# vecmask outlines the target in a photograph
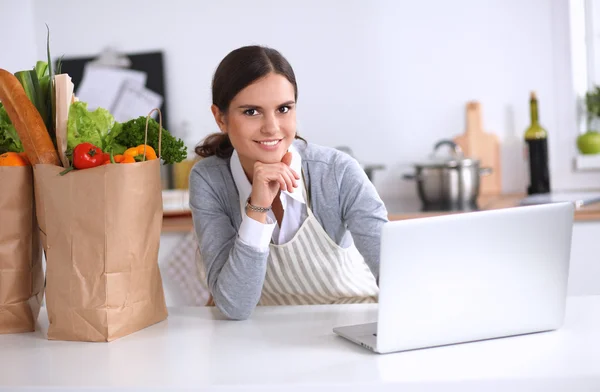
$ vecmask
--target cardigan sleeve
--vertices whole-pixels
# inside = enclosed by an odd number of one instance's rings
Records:
[[[223,205],[224,201],[220,198],[213,184],[221,179],[215,176],[211,179],[211,173],[197,163],[190,175],[190,208],[192,212],[194,228],[197,238],[202,261],[201,266],[205,269],[208,287],[217,308],[228,318],[240,320],[249,318],[260,299],[265,276],[269,249],[256,248],[245,243],[239,238],[237,230]]]
[[[388,221],[386,208],[371,181],[355,159],[343,153],[338,153],[335,162],[335,171],[339,189],[340,207],[343,221],[352,235],[357,248],[377,280],[379,276],[380,248],[380,242],[382,227]]]

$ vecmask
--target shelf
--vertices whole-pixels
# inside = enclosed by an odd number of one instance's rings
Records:
[[[575,159],[575,169],[582,171],[600,171],[600,154],[595,154],[593,155],[578,155]]]
[[[163,212],[165,216],[172,215],[178,216],[184,214],[190,214],[189,203],[189,190],[171,189],[169,190],[162,190],[163,206]]]

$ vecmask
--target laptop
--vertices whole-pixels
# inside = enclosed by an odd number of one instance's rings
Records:
[[[562,326],[565,310],[573,222],[575,206],[570,201],[548,204],[452,214],[440,216],[388,222],[382,227],[381,244],[378,315],[376,323],[336,327],[334,333],[377,353],[387,353],[555,330]]]

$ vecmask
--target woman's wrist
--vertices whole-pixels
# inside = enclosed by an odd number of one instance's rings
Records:
[[[259,201],[253,202],[251,194],[246,201],[245,211],[247,216],[257,221],[262,223],[266,223],[267,219],[267,214],[271,209],[271,205],[266,203],[260,203]]]
[[[265,213],[271,210],[271,205],[266,206],[266,203],[253,204],[251,198],[251,196],[249,196],[246,202],[246,210],[249,210],[262,213]]]
[[[265,212],[260,212],[252,210],[246,208],[246,215],[250,218],[255,220],[261,223],[266,223],[267,221],[267,213]]]

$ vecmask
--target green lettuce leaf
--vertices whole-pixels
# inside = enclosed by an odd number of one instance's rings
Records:
[[[108,153],[112,152],[115,155],[122,154],[126,151],[127,147],[120,144],[115,140],[123,130],[123,124],[116,121],[109,134],[107,136],[105,140],[106,144],[105,143],[105,148],[103,151]]]
[[[87,103],[83,102],[75,102],[70,105],[67,126],[67,149],[71,150],[81,143],[88,142],[100,148],[104,151],[107,145],[106,139],[109,132],[115,124],[114,117],[110,114],[108,110],[101,108],[91,111],[87,111]]]
[[[0,102],[0,154],[7,152],[23,152],[24,150],[15,128],[7,114],[5,109]]]

